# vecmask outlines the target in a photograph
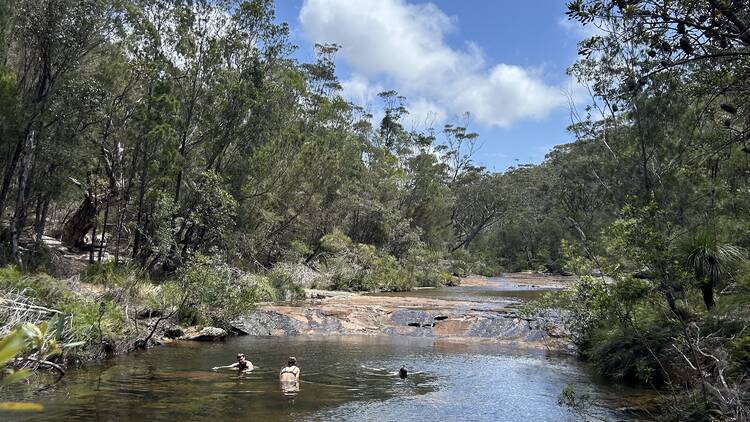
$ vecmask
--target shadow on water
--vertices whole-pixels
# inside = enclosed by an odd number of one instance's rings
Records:
[[[55,390],[45,392],[32,398],[45,406],[44,414],[0,415],[1,420],[68,421],[99,420],[105,421],[188,420],[240,421],[245,420],[493,420],[499,421],[538,420],[573,421],[576,417],[557,405],[556,397],[566,384],[572,383],[597,397],[613,399],[618,393],[593,383],[584,370],[571,359],[550,358],[541,351],[525,352],[509,349],[493,344],[456,344],[433,339],[398,337],[331,337],[286,338],[254,337],[235,338],[223,343],[169,346],[136,355],[118,358],[106,364],[71,373]],[[302,372],[299,389],[284,389],[278,380],[278,372],[290,354],[298,358]],[[253,372],[240,376],[235,373],[210,371],[211,367],[232,362],[237,351],[243,351],[257,367]],[[400,379],[397,371],[402,365],[410,369],[408,378]],[[9,395],[22,395],[21,390]],[[602,413],[614,414],[605,408]]]

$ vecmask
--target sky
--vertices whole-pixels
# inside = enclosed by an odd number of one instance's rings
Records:
[[[573,140],[565,129],[570,123],[570,99],[580,108],[585,98],[565,70],[576,61],[576,45],[588,32],[565,18],[565,0],[434,0],[430,2],[419,0],[276,0],[277,19],[289,23],[293,42],[299,47],[294,56],[302,62],[314,61],[313,47],[315,43],[335,43],[343,46],[336,57],[337,74],[343,86],[343,96],[375,112],[381,107],[376,93],[386,90],[394,90],[406,97],[410,114],[404,122],[407,129],[441,128],[445,124],[467,125],[469,130],[480,134],[475,161],[493,171],[501,171],[520,164],[539,163],[553,146]]]

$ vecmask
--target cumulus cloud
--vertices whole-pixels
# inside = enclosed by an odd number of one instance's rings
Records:
[[[567,103],[561,88],[547,85],[537,73],[523,67],[507,64],[488,64],[480,47],[473,43],[467,43],[463,49],[452,48],[445,40],[446,35],[455,29],[456,21],[433,4],[412,4],[402,0],[305,0],[299,18],[306,36],[313,42],[336,43],[342,46],[341,55],[352,72],[351,78],[343,82],[345,94],[356,101],[372,97],[373,92],[384,86],[395,89],[412,100],[410,106],[414,118],[442,120],[449,116],[469,112],[475,120],[486,125],[504,127],[522,119],[541,119],[553,109]]]

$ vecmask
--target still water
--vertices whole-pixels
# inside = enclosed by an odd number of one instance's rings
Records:
[[[480,286],[463,286],[436,288],[427,288],[403,292],[381,292],[367,294],[378,296],[411,297],[480,303],[494,305],[498,304],[515,305],[527,301],[541,298],[544,294],[556,294],[560,290],[512,283],[501,277],[486,279],[487,284]]]
[[[583,368],[572,358],[547,356],[545,352],[513,350],[494,344],[469,342],[459,343],[434,339],[399,337],[322,336],[287,338],[261,337],[237,337],[222,343],[171,345],[114,359],[108,363],[73,372],[52,390],[2,399],[28,399],[43,403],[44,413],[18,415],[0,414],[0,420],[47,421],[146,421],[159,420],[182,421],[198,420],[229,421],[271,420],[276,421],[310,420],[397,421],[576,421],[578,417],[557,405],[557,395],[568,383],[600,400],[599,414],[611,420],[622,419],[614,409],[624,393],[594,382]],[[300,389],[295,393],[284,393],[277,380],[278,372],[289,355],[297,356],[302,371]],[[233,372],[211,372],[210,367],[232,363],[237,352],[244,352],[257,367],[250,375],[239,377]],[[409,378],[402,380],[395,373],[403,364],[410,370]]]

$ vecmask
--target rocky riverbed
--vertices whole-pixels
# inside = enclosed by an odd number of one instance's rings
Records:
[[[516,299],[484,301],[478,300],[456,300],[421,297],[415,293],[402,296],[368,295],[311,291],[307,294],[313,298],[293,305],[285,304],[264,304],[254,311],[234,321],[233,325],[236,332],[241,335],[270,336],[329,335],[396,335],[448,339],[462,341],[481,341],[500,342],[523,347],[541,347],[565,350],[568,346],[560,327],[555,324],[524,317],[518,312],[520,301]],[[508,289],[512,292],[531,290],[544,291],[565,288],[571,279],[535,276],[521,277],[516,275],[502,278],[481,279],[476,278],[464,280],[464,289],[468,286],[480,292]]]

